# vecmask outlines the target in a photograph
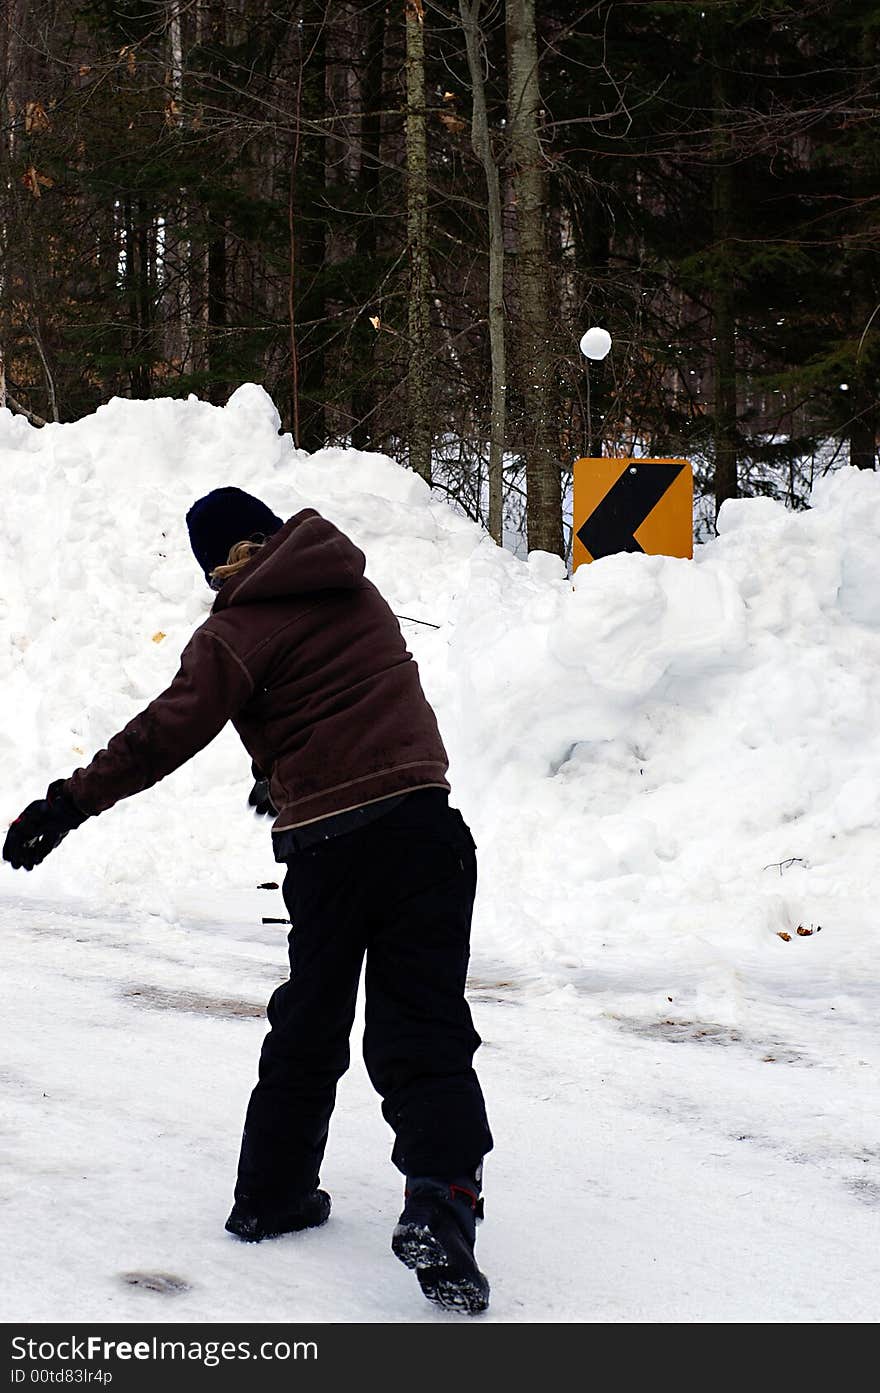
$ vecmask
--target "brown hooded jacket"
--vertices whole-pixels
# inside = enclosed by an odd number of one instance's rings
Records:
[[[270,777],[270,795],[278,812],[273,832],[294,828],[396,794],[422,787],[450,788],[445,777],[448,763],[433,711],[423,693],[417,669],[390,608],[364,573],[365,556],[345,535],[311,508],[290,518],[245,567],[222,585],[209,617],[184,648],[179,669],[170,686],[65,783],[64,790],[84,814],[96,814],[158,782],[206,746],[231,719],[253,761]]]

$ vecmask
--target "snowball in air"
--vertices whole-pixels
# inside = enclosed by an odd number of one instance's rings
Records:
[[[601,360],[605,358],[611,349],[612,341],[610,334],[604,329],[599,327],[592,327],[585,332],[580,341],[581,352],[588,358],[595,360]]]

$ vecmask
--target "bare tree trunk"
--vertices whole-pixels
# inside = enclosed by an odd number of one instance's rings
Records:
[[[181,18],[181,0],[169,0],[169,36],[171,65],[170,70],[170,81],[172,97],[179,105],[182,95],[183,52]]]
[[[725,499],[738,496],[737,451],[736,319],[735,314],[733,268],[726,264],[734,216],[734,174],[728,137],[723,128],[726,104],[724,72],[717,62],[713,76],[713,230],[715,245],[715,268],[713,292],[714,329],[714,408],[715,498],[716,516]]]
[[[143,204],[138,200],[136,220],[131,198],[126,196],[124,206],[125,287],[130,329],[129,344],[130,363],[129,370],[129,384],[131,395],[134,399],[146,399],[149,395],[149,378],[147,366],[144,360],[145,337],[142,317],[144,306],[143,265],[144,240],[142,223],[143,215]]]
[[[209,400],[216,405],[224,405],[228,392],[228,383],[224,380],[227,370],[227,348],[228,340],[226,332],[228,316],[227,255],[226,219],[218,213],[214,226],[214,233],[207,250],[207,365],[211,378],[208,391]],[[219,47],[226,44],[226,8],[222,0],[211,0],[208,15],[209,29],[208,42]]]
[[[406,28],[406,132],[407,230],[410,267],[408,313],[409,366],[407,378],[407,429],[410,467],[431,483],[431,431],[428,396],[429,308],[429,268],[427,226],[427,207],[428,203],[425,83],[424,14],[422,0],[404,0]]]
[[[849,427],[850,464],[861,469],[874,470],[877,466],[877,434],[880,405],[876,391],[876,375],[867,373],[860,360],[866,332],[863,332],[856,355],[850,402],[853,415]],[[849,269],[852,312],[856,323],[869,326],[876,311],[876,258],[855,252],[854,262]],[[852,167],[851,184],[853,200],[870,206],[877,184],[866,178],[864,170],[854,163]],[[863,30],[860,54],[865,71],[876,72],[878,40],[870,25]]]
[[[298,79],[297,127],[302,129],[295,171],[297,196],[295,209],[297,278],[296,309],[302,330],[297,334],[298,446],[312,452],[322,448],[327,441],[326,383],[326,301],[324,276],[327,258],[327,239],[323,205],[327,158],[327,140],[316,132],[325,125],[327,64],[327,0],[314,0],[303,8],[301,67]]]
[[[0,219],[0,264],[3,268],[2,282],[0,282],[0,407],[7,407],[6,348],[9,333],[8,312],[12,294],[9,282],[11,273],[9,257],[10,224],[12,217],[12,175],[10,167],[14,148],[14,100],[11,88],[11,81],[15,58],[15,3],[4,6],[0,13],[0,116],[2,123],[0,130],[0,197],[2,201]]]
[[[23,328],[30,334],[42,366],[47,396],[55,420],[57,415],[52,376],[48,368],[39,333],[30,323],[38,315],[33,274],[33,237],[28,211],[23,205],[20,179],[13,169],[24,124],[22,116],[32,75],[33,19],[25,0],[7,0],[0,10],[0,172],[2,203],[0,222],[0,331],[3,343],[4,402],[30,417],[31,413],[9,394],[6,376],[11,375],[14,389],[19,390],[15,379],[17,366],[26,378],[30,375],[18,360]],[[27,382],[20,383],[27,391]]]
[[[382,128],[381,112],[384,86],[384,62],[386,31],[386,11],[381,5],[367,12],[365,19],[367,28],[361,89],[362,98],[360,187],[363,211],[356,236],[357,257],[373,262],[378,250],[377,224]],[[374,415],[377,402],[375,332],[366,313],[362,312],[354,326],[352,335],[354,384],[351,405],[352,418],[351,443],[356,449],[371,449],[376,425]]]
[[[294,132],[290,161],[288,192],[288,323],[290,347],[290,367],[292,434],[294,446],[299,449],[300,443],[299,351],[297,337],[296,310],[297,259],[296,184],[299,162],[301,130],[302,89],[304,77],[304,60],[301,24],[298,28],[298,63],[293,126]]]
[[[538,129],[540,98],[534,0],[506,0],[506,23],[508,58],[508,112],[513,170],[512,182],[516,213],[516,279],[519,299],[518,348],[518,373],[524,405],[523,448],[526,464],[527,502],[527,536],[529,549],[564,555],[562,516],[561,475],[554,429],[552,395],[553,368],[550,337],[550,303],[545,226],[548,210],[545,178]]]
[[[208,368],[212,379],[209,385],[209,400],[216,405],[225,404],[228,385],[224,378],[226,370],[227,282],[227,252],[224,220],[220,219],[219,234],[214,237],[208,248],[207,269]]]
[[[195,239],[189,237],[186,275],[187,285],[186,295],[190,310],[189,355],[189,372],[200,377],[207,373],[209,360],[208,283],[208,252],[203,235]],[[208,26],[209,16],[206,3],[195,4],[193,20],[195,45],[198,50],[209,41]],[[204,125],[204,103],[199,99],[193,112],[192,121],[199,129]],[[192,214],[197,203],[190,204],[185,195],[186,209],[184,216],[189,231],[192,226]]]
[[[462,26],[465,34],[468,65],[472,88],[472,146],[483,167],[486,181],[489,242],[488,314],[491,374],[490,444],[488,483],[488,529],[491,537],[500,545],[503,539],[503,463],[505,443],[507,382],[503,292],[504,284],[504,235],[499,174],[490,136],[483,78],[484,44],[479,28],[480,0],[459,0]]]
[[[28,322],[27,327],[36,349],[42,366],[51,412],[52,421],[56,422],[60,420],[54,379],[43,345],[41,331],[38,323],[35,319],[33,322]]]
[[[850,457],[850,464],[861,469],[876,469],[878,404],[869,387],[863,382],[857,382],[851,396],[851,403],[854,415],[849,427]]]
[[[165,357],[183,373],[192,365],[192,291],[190,261],[192,250],[188,226],[188,190],[181,186],[178,198],[173,199],[167,208],[162,263]],[[168,0],[169,69],[166,119],[171,128],[180,129],[183,123],[183,52],[182,0]]]
[[[143,199],[138,199],[138,311],[140,350],[143,359],[142,366],[143,396],[150,397],[152,386],[152,277],[151,273],[154,262],[155,237],[154,232],[155,226],[151,211]]]

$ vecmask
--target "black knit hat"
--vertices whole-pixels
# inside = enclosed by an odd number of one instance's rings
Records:
[[[186,515],[186,519],[192,550],[209,583],[211,579],[210,574],[216,567],[226,565],[230,549],[238,542],[246,540],[262,540],[278,531],[284,524],[261,500],[235,487],[225,487],[214,490],[194,503]]]

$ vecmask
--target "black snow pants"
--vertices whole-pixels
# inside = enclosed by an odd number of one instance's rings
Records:
[[[391,1159],[404,1175],[471,1176],[492,1146],[483,1096],[471,1061],[480,1042],[464,994],[476,876],[475,848],[468,827],[440,789],[412,792],[390,812],[359,830],[312,845],[290,857],[282,891],[291,918],[289,979],[273,993],[267,1010],[270,1029],[262,1047],[258,1080],[247,1109],[235,1196],[257,1208],[273,1208],[317,1187],[338,1080],[349,1065],[349,1042],[361,969],[366,957],[364,1057],[370,1079],[382,1099],[382,1112],[396,1135]]]

